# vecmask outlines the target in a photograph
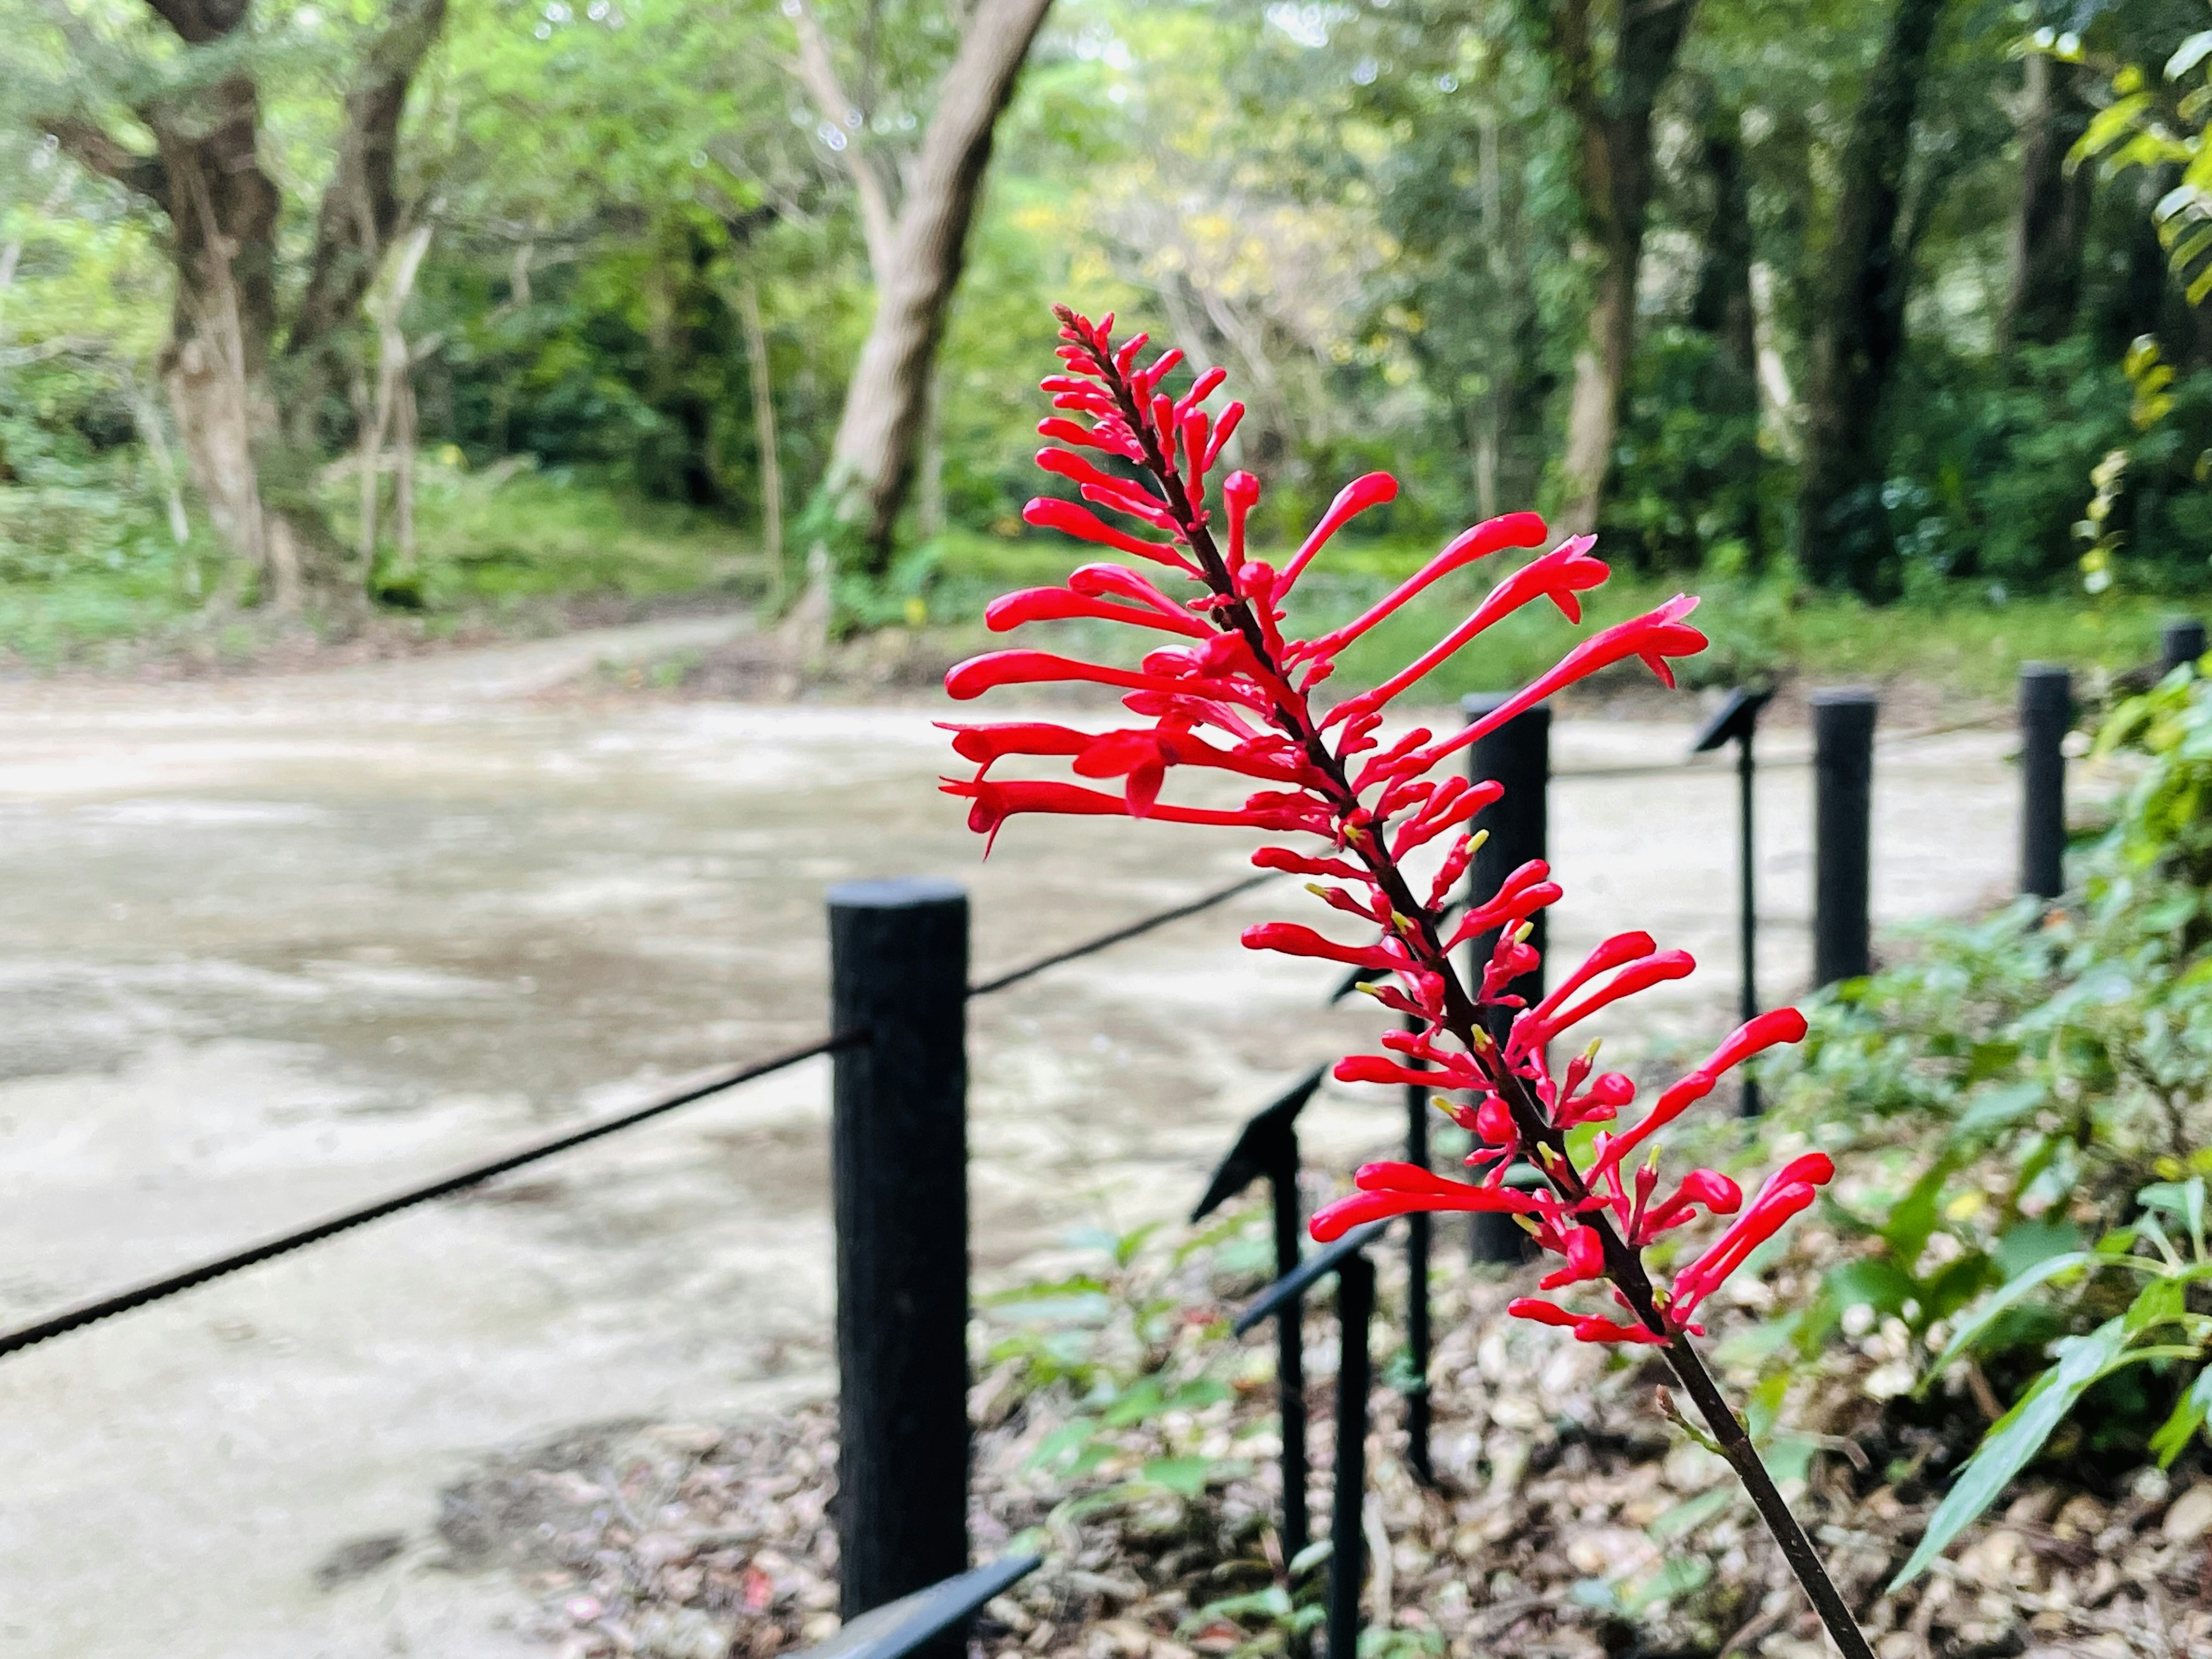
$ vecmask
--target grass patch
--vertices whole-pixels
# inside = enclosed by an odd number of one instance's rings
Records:
[[[388,556],[380,564],[379,586],[386,600],[441,615],[509,609],[531,601],[580,598],[646,599],[672,595],[722,592],[750,597],[764,589],[767,576],[757,543],[720,515],[678,504],[643,500],[562,468],[543,472],[499,465],[476,475],[426,460],[417,483],[417,567],[411,572],[393,569]],[[356,535],[358,521],[349,503],[337,516],[342,535]]]

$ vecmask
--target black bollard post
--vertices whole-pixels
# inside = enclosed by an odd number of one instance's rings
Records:
[[[1282,1442],[1281,1465],[1284,1520],[1283,1557],[1286,1564],[1304,1549],[1310,1539],[1308,1413],[1303,1361],[1303,1301],[1294,1297],[1277,1316],[1279,1413]],[[1269,1175],[1276,1272],[1279,1279],[1297,1268],[1300,1260],[1301,1218],[1298,1192],[1299,1154],[1294,1130],[1279,1141]]]
[[[1406,1392],[1409,1465],[1417,1481],[1425,1486],[1435,1484],[1431,1449],[1432,1407],[1427,1379],[1432,1346],[1429,1288],[1433,1218],[1425,1212],[1407,1216],[1407,1261],[1408,1277],[1407,1326],[1407,1358],[1411,1379]],[[1407,1162],[1424,1170],[1430,1168],[1431,1090],[1421,1085],[1407,1085],[1406,1093],[1408,1117]],[[1408,1018],[1408,1029],[1419,1030],[1419,1022]]]
[[[1739,870],[1740,1019],[1747,1023],[1759,1012],[1756,947],[1755,734],[1759,715],[1773,696],[1771,690],[1735,689],[1692,741],[1692,755],[1710,752],[1733,740],[1737,750]],[[1746,1117],[1758,1115],[1761,1109],[1756,1082],[1747,1071],[1741,1083],[1741,1111]]]
[[[1874,736],[1878,702],[1874,691],[1843,687],[1814,692],[1811,697],[1815,776],[1813,984],[1818,988],[1870,972],[1869,874]]]
[[[2050,899],[2064,891],[2063,856],[2065,843],[2065,759],[2062,747],[2073,718],[2070,672],[2063,665],[2030,662],[2021,669],[2019,696],[2022,794],[2021,892]]]
[[[845,884],[829,893],[833,1030],[866,1033],[866,1041],[839,1051],[834,1062],[832,1146],[840,1380],[839,1528],[842,1613],[846,1620],[966,1570],[969,1428],[967,1416],[968,1217],[966,1180],[964,1017],[968,970],[968,896],[955,882],[911,878]],[[965,1651],[965,1632],[956,1628],[917,1651],[952,1659]]]
[[[2192,618],[2171,618],[2162,626],[2160,643],[2160,678],[2179,666],[2197,664],[2206,653],[2208,647],[2206,625],[2201,621]]]
[[[1360,1601],[1365,1572],[1364,1504],[1366,1486],[1364,1449],[1371,1382],[1369,1336],[1375,1297],[1375,1269],[1363,1252],[1354,1251],[1339,1267],[1339,1309],[1340,1336],[1331,1537],[1331,1572],[1328,1612],[1328,1659],[1356,1659],[1361,1622]]]
[[[1547,857],[1547,797],[1551,709],[1539,703],[1470,746],[1470,775],[1476,780],[1494,779],[1504,787],[1504,796],[1479,820],[1490,836],[1472,860],[1468,879],[1472,902],[1486,902],[1511,872],[1532,860]],[[1528,1237],[1508,1214],[1479,1212],[1471,1217],[1470,1258],[1477,1262],[1517,1263],[1527,1258]],[[1494,931],[1471,941],[1467,978],[1471,990],[1480,984],[1482,969],[1497,947]],[[1471,694],[1462,699],[1462,712],[1470,724],[1506,702],[1509,694]],[[1544,968],[1514,981],[1510,989],[1534,1005],[1544,993]],[[1547,944],[1547,916],[1539,910],[1528,943],[1542,954]],[[1508,1020],[1500,1019],[1492,1034],[1502,1040]]]

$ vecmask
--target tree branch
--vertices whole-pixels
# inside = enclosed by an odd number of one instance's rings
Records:
[[[240,26],[248,11],[249,0],[147,0],[150,7],[188,44],[206,44],[227,36]]]
[[[36,125],[57,139],[64,152],[84,167],[157,202],[166,202],[167,188],[167,171],[159,159],[131,149],[92,120],[78,117],[40,117]]]
[[[791,15],[799,46],[795,73],[824,120],[849,137],[840,155],[854,184],[872,273],[879,289],[887,280],[895,258],[896,230],[888,181],[879,159],[866,146],[864,132],[854,124],[860,108],[844,92],[831,58],[828,39],[811,3],[800,0]]]
[[[308,279],[286,343],[285,356],[295,361],[311,354],[350,319],[373,281],[402,215],[397,180],[398,133],[411,80],[443,27],[447,0],[395,0],[387,27],[371,49],[356,85],[346,96],[337,164],[319,209]]]

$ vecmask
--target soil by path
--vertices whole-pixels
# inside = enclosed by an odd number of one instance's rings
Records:
[[[934,781],[945,757],[935,708],[780,708],[538,695],[604,660],[642,662],[708,643],[729,621],[685,620],[313,675],[162,687],[22,683],[0,689],[0,815],[10,854],[0,941],[0,1310],[10,1324],[811,1035],[823,1021],[821,894],[837,879],[903,872],[958,876],[974,891],[978,972],[1016,963],[1236,878],[1247,848],[1234,836],[1155,825],[1019,820],[988,863]],[[523,1650],[527,1595],[505,1575],[437,1567],[436,1494],[492,1450],[611,1420],[717,1421],[828,1387],[824,1071],[804,1067],[546,1167],[473,1201],[432,1207],[0,1364],[1,1559],[0,1656],[495,1655]],[[1073,1227],[1172,1218],[1186,1209],[1235,1123],[1286,1078],[1353,1042],[1366,1014],[1319,1007],[1330,975],[1237,948],[1237,928],[1303,903],[1286,883],[976,1006],[972,1038],[976,1260],[987,1279],[1035,1261]],[[1732,1006],[1733,782],[1718,770],[1662,779],[1561,778],[1553,799],[1563,955],[1634,925],[1710,963],[1623,1038],[1689,1042],[1724,1027]],[[1884,753],[1875,891],[1885,919],[1973,907],[2002,893],[2013,863],[2013,779],[1998,732],[1963,732]],[[1804,973],[1808,785],[1803,770],[1776,769],[1761,799],[1769,983],[1778,994]],[[1562,769],[1672,761],[1696,710],[1668,724],[1564,723]],[[1340,1169],[1393,1135],[1396,1105],[1334,1091],[1310,1115],[1311,1156]]]

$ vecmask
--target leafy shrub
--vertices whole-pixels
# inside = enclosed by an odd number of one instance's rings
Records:
[[[1864,1249],[1827,1274],[1821,1296],[1793,1316],[1787,1334],[1808,1358],[1853,1318],[1901,1322],[1915,1364],[1882,1389],[1906,1413],[1939,1389],[1998,1419],[1957,1481],[1907,1573],[1916,1572],[2038,1455],[2054,1450],[2118,1469],[2153,1454],[2169,1464],[2192,1444],[2212,1405],[2204,1361],[2212,1322],[2191,1309],[2191,1287],[2212,1280],[2205,1243],[2205,1177],[2212,1170],[2212,688],[2183,672],[2114,711],[2099,739],[2104,750],[2138,750],[2144,763],[2116,823],[2087,854],[2079,893],[2050,914],[2027,902],[1982,922],[1932,928],[1911,963],[1841,987],[1814,1012],[1812,1035],[1787,1073],[1777,1126],[1810,1137],[1863,1175],[1861,1186],[1828,1200],[1829,1218]]]

